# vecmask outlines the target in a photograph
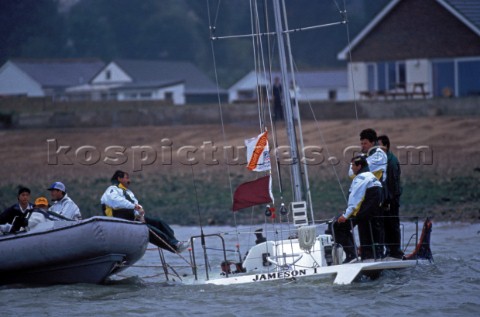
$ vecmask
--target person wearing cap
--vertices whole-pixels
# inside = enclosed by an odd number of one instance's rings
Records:
[[[347,207],[337,220],[333,225],[335,242],[341,244],[346,254],[345,262],[349,262],[357,257],[355,253],[354,240],[352,233],[352,227],[358,226],[358,230],[361,249],[361,259],[373,258],[375,254],[378,257],[382,255],[381,251],[382,223],[380,217],[382,213],[380,203],[382,186],[380,182],[373,173],[369,171],[369,167],[367,159],[365,155],[361,155],[353,158],[351,162],[351,167],[355,176],[350,187]],[[375,246],[375,253],[372,251]],[[372,232],[370,230],[371,226]]]
[[[5,209],[0,215],[0,231],[6,233],[10,232],[12,223],[14,222],[15,218],[21,219],[25,219],[29,211],[33,209],[34,205],[30,203],[30,196],[31,192],[29,188],[23,186],[19,186],[17,196],[17,203]]]
[[[50,192],[53,203],[51,207],[47,210],[61,216],[56,218],[67,220],[81,220],[82,218],[79,208],[74,202],[67,194],[66,186],[61,182],[57,181],[47,188]]]
[[[188,248],[188,243],[179,241],[175,236],[172,228],[167,224],[160,220],[145,216],[145,212],[133,193],[129,188],[130,182],[129,173],[118,170],[113,175],[111,179],[112,185],[107,188],[101,198],[101,202],[103,210],[106,216],[116,217],[128,220],[138,220],[146,223],[149,228],[149,241],[153,244],[168,251],[180,253]]]
[[[49,203],[46,197],[39,197],[35,200],[34,205],[34,207],[29,218],[28,219],[28,228],[31,229],[35,228],[38,224],[50,221],[57,220],[48,214]]]

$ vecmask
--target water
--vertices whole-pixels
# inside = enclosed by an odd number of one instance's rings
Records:
[[[434,223],[432,235],[432,249],[435,261],[435,265],[421,265],[410,269],[384,272],[379,279],[372,281],[361,281],[345,286],[334,285],[330,282],[305,279],[294,282],[275,282],[228,286],[200,285],[183,285],[177,282],[165,282],[161,269],[156,266],[160,263],[156,250],[149,251],[136,267],[130,268],[105,285],[89,285],[85,284],[42,287],[0,286],[1,316],[170,316],[265,316],[269,315],[290,316],[478,316],[480,312],[480,224],[466,224]],[[199,228],[175,227],[177,236],[185,237],[199,232]],[[165,254],[170,263],[183,265],[184,261],[170,254]],[[191,272],[187,267],[177,269],[181,274]],[[216,231],[220,228],[205,228],[205,233]],[[217,259],[210,259],[211,265],[219,265]],[[191,274],[183,279],[191,282]],[[230,240],[236,240],[232,237],[225,236]]]

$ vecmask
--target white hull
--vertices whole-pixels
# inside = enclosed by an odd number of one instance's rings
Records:
[[[415,259],[403,260],[389,257],[381,259],[372,259],[362,260],[358,259],[346,264],[334,264],[343,262],[343,249],[340,253],[332,248],[334,244],[330,235],[323,234],[316,237],[310,248],[306,248],[304,243],[300,243],[298,239],[292,239],[277,241],[268,241],[257,244],[251,248],[241,265],[244,272],[224,272],[217,278],[201,278],[200,273],[193,284],[203,284],[226,285],[253,283],[270,281],[293,280],[308,278],[333,280],[333,283],[342,285],[352,283],[359,275],[377,276],[382,270],[402,269],[416,266],[420,260]]]
[[[307,278],[323,279],[330,280],[333,278],[333,283],[341,285],[350,284],[362,273],[376,271],[380,271],[388,269],[400,269],[417,266],[417,260],[382,260],[384,261],[353,263],[314,268],[301,268],[290,270],[267,273],[251,274],[233,274],[228,277],[224,277],[205,281],[206,284],[225,285],[229,285],[281,280],[293,280]]]

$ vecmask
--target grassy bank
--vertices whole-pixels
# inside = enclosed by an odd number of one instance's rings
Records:
[[[220,177],[205,179],[195,179],[195,185],[190,177],[174,175],[161,177],[157,179],[140,179],[132,188],[144,207],[150,214],[160,217],[170,223],[182,225],[196,225],[201,221],[203,225],[208,223],[223,224],[233,224],[230,190],[227,180]],[[433,217],[438,221],[455,221],[480,222],[480,194],[478,190],[480,182],[480,172],[475,175],[438,180],[430,178],[409,179],[404,181],[401,202],[401,215],[406,216]],[[316,180],[312,182],[312,196],[316,220],[325,219],[336,215],[345,208],[346,203],[337,181],[332,179],[323,181]],[[68,179],[64,181],[68,184],[70,195],[80,207],[85,217],[101,214],[100,203],[100,197],[108,185],[105,179],[96,178],[87,182],[76,179]],[[237,222],[247,224],[253,220],[263,222],[264,207],[257,207],[253,210],[243,210],[237,214]],[[10,184],[0,187],[0,199],[4,207],[15,202],[16,184]],[[40,194],[48,194],[43,184],[31,184],[32,196],[36,196]],[[277,209],[280,203],[278,188],[273,188]],[[348,193],[348,183],[344,182],[342,186],[346,194]],[[289,202],[290,196],[286,191],[285,196],[285,202]],[[235,179],[233,183],[240,183],[242,179]]]

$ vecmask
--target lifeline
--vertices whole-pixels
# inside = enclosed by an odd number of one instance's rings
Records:
[[[307,273],[306,269],[302,269],[304,270],[295,270],[291,271],[279,272],[264,274],[257,274],[253,280],[254,281],[270,280],[275,279],[281,279],[299,276],[306,275],[307,275]]]

